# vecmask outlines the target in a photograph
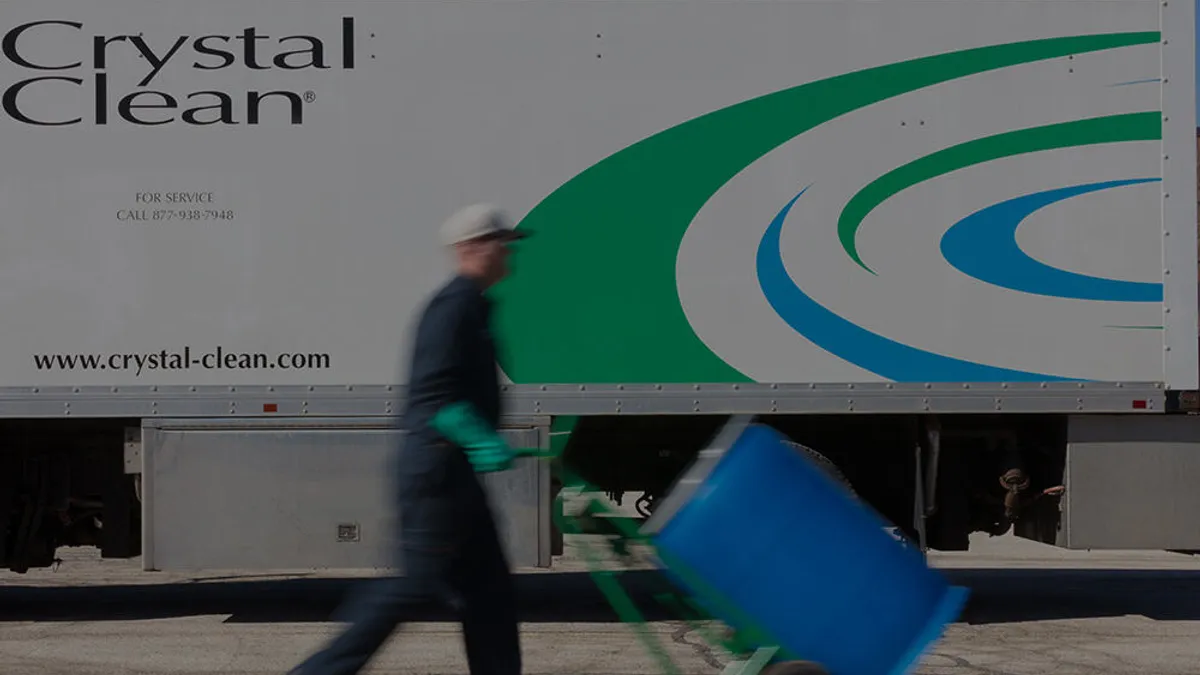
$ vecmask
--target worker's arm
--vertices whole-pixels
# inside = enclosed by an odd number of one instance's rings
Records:
[[[464,398],[457,385],[461,380],[463,338],[473,330],[470,306],[459,298],[445,297],[438,300],[427,309],[416,335],[412,363],[413,380],[422,382],[420,390],[411,392],[426,408],[433,411],[427,424],[446,439],[463,448],[476,471],[485,472],[508,469],[516,454]]]
[[[496,431],[487,424],[469,402],[459,401],[440,408],[431,421],[432,426],[440,433],[465,450],[475,470],[479,472],[501,471],[509,468],[516,454]]]
[[[460,356],[464,349],[463,340],[464,330],[469,320],[468,308],[460,298],[444,295],[433,300],[423,313],[412,337],[412,348],[409,372],[411,387],[408,393],[412,407],[423,413],[413,422],[419,426],[428,425],[433,413],[445,406],[462,399],[463,361]],[[413,432],[421,431],[414,427]]]

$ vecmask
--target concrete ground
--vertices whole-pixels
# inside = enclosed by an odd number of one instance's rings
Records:
[[[138,561],[100,560],[92,549],[62,551],[63,566],[17,575],[0,571],[0,673],[19,675],[178,674],[245,674],[282,673],[337,629],[332,617],[343,594],[363,582],[363,578],[226,574],[141,573]],[[983,538],[972,553],[934,554],[932,562],[974,592],[969,608],[921,664],[920,675],[1177,675],[1200,673],[1200,558],[1168,553],[1129,554],[1068,552],[1009,537]],[[525,661],[527,674],[634,675],[660,672],[630,628],[619,623],[581,567],[572,541],[559,568],[520,576]],[[428,613],[393,639],[366,672],[422,675],[465,674],[457,626],[446,616]],[[652,615],[651,629],[686,675],[709,675],[721,672],[726,658],[663,611]],[[637,597],[652,605],[647,577],[629,576]]]

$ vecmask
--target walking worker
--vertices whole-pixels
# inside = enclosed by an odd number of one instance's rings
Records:
[[[511,227],[503,213],[491,205],[472,205],[453,214],[441,227],[442,242],[453,250],[458,272],[429,300],[418,323],[413,341],[407,398],[403,416],[404,446],[397,465],[400,518],[400,554],[404,575],[390,577],[345,607],[349,626],[329,644],[291,672],[295,675],[347,675],[359,672],[417,605],[448,599],[459,609],[470,675],[519,675],[522,668],[514,584],[485,492],[476,473],[508,470],[516,457],[528,451],[511,449],[497,433],[501,411],[498,367],[490,322],[491,302],[484,292],[508,273],[509,244],[528,235]]]

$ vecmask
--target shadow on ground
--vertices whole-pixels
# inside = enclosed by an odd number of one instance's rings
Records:
[[[369,589],[370,579],[314,579],[258,580],[251,577],[224,581],[208,580],[170,584],[78,587],[0,587],[0,621],[95,621],[140,620],[201,615],[229,615],[228,622],[318,622],[335,620],[339,604],[351,592]],[[983,624],[1138,615],[1154,620],[1200,620],[1200,571],[1045,570],[973,569],[946,571],[953,583],[971,588],[971,600],[959,621],[971,624]],[[615,622],[617,617],[590,577],[583,573],[539,573],[518,577],[522,621],[538,623],[580,622]],[[673,620],[679,616],[659,603],[654,596],[663,589],[661,577],[653,572],[630,572],[619,577],[649,620]],[[453,621],[455,615],[443,608],[418,609],[410,618],[415,621]]]

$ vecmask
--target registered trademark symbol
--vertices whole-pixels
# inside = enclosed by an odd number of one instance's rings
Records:
[[[316,97],[315,92],[310,90],[304,93],[304,100],[309,103],[312,103]]]

